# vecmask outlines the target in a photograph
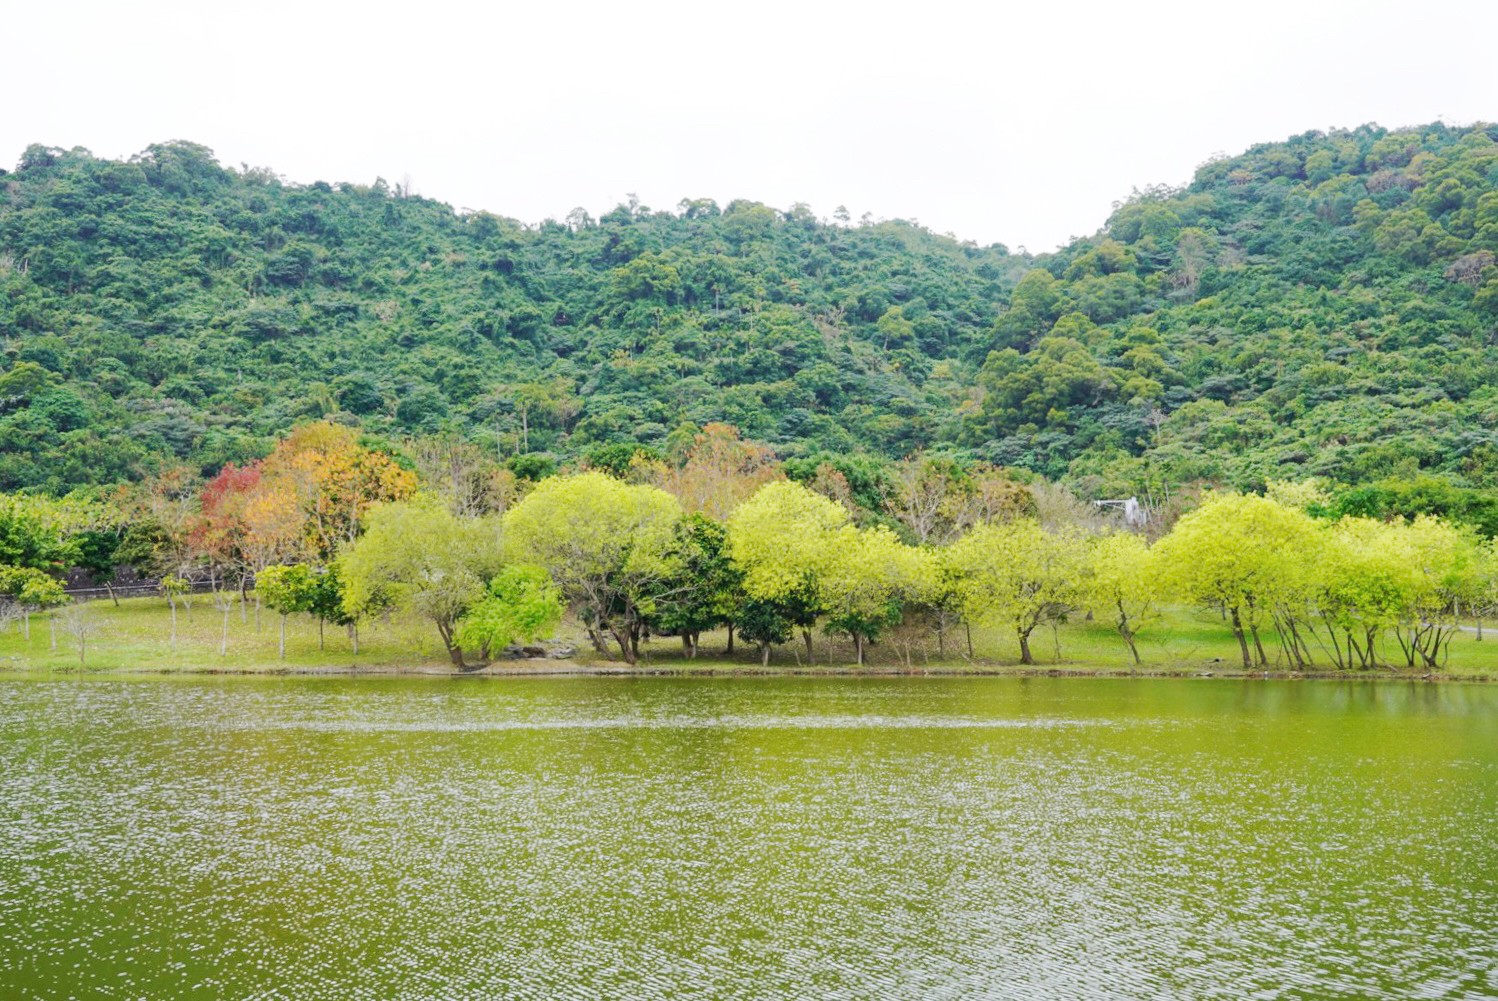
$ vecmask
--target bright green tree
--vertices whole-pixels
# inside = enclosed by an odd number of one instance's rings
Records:
[[[54,609],[67,604],[72,600],[66,593],[62,582],[36,567],[0,565],[0,598],[9,602],[19,616],[24,638],[30,639],[30,616],[38,611]],[[55,630],[52,642],[55,649]]]
[[[480,660],[487,660],[491,652],[513,643],[536,640],[550,633],[560,621],[566,606],[561,593],[544,569],[531,566],[509,566],[490,581],[485,597],[470,607],[458,624],[458,642],[462,647],[477,649]]]
[[[1378,664],[1378,641],[1399,625],[1420,584],[1403,526],[1368,518],[1349,516],[1325,527],[1326,540],[1317,560],[1317,592],[1315,601],[1327,638],[1314,634],[1337,667],[1371,669]]]
[[[1444,667],[1451,642],[1460,630],[1460,610],[1479,601],[1486,588],[1481,546],[1472,530],[1433,516],[1421,515],[1400,529],[1404,535],[1415,584],[1409,591],[1409,600],[1394,634],[1408,667],[1423,667],[1434,670]]]
[[[255,588],[258,599],[280,616],[278,652],[279,659],[285,659],[286,633],[287,619],[291,614],[312,611],[316,600],[317,576],[306,564],[268,566],[256,575]]]

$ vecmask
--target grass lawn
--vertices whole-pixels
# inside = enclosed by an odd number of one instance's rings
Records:
[[[305,614],[288,617],[286,659],[278,658],[279,616],[265,610],[256,625],[255,606],[234,604],[226,617],[207,596],[196,596],[189,611],[179,606],[174,642],[171,611],[163,598],[144,598],[93,602],[81,607],[88,624],[84,664],[89,671],[224,671],[233,672],[399,670],[447,673],[453,671],[432,624],[400,617],[361,624],[358,655],[344,629],[327,626],[320,643],[317,623]],[[1214,613],[1178,607],[1139,637],[1143,672],[1169,674],[1240,673],[1238,648],[1226,624]],[[966,636],[960,628],[946,636],[943,653],[928,632],[896,632],[869,649],[867,670],[970,672],[1020,671],[1017,641],[999,629],[973,628],[973,656],[968,658]],[[1075,621],[1054,630],[1037,630],[1030,643],[1042,670],[1125,672],[1135,669],[1121,639],[1104,623]],[[29,641],[16,623],[0,632],[0,669],[78,670],[78,639],[65,626],[70,611],[59,612],[54,642],[48,614],[33,615]],[[639,669],[689,673],[760,671],[759,657],[753,646],[739,642],[732,657],[726,656],[726,633],[703,635],[699,657],[688,660],[676,639],[661,636],[643,646]],[[808,666],[800,639],[774,650],[770,670],[856,671],[851,643],[816,633],[813,663]],[[1445,674],[1464,677],[1498,676],[1498,632],[1481,641],[1465,632],[1453,641]],[[591,651],[575,623],[566,623],[558,637],[579,647],[575,660],[548,662],[548,669],[619,669],[622,664]],[[1280,653],[1272,633],[1264,641],[1272,659]],[[1330,659],[1321,654],[1316,670],[1332,671]],[[1390,641],[1384,658],[1399,658],[1398,648]],[[1270,669],[1287,670],[1283,661]]]

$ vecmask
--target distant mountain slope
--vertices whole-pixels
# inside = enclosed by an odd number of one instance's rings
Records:
[[[1299,137],[1205,165],[1188,187],[1135,194],[1096,236],[1039,258],[961,243],[903,222],[817,221],[805,208],[684,201],[671,213],[624,205],[595,221],[581,213],[533,228],[370,185],[288,185],[264,170],[228,170],[192,143],[157,144],[126,163],[34,146],[0,183],[0,487],[53,489],[130,478],[173,456],[207,468],[260,454],[299,418],[333,415],[389,437],[452,428],[504,451],[545,451],[564,457],[619,440],[660,446],[680,427],[727,420],[790,457],[824,451],[892,456],[939,448],[1070,479],[1085,492],[1131,492],[1151,483],[1212,479],[1250,485],[1269,477],[1321,474],[1352,483],[1426,468],[1475,485],[1498,484],[1498,128],[1433,126],[1391,133],[1376,127]]]

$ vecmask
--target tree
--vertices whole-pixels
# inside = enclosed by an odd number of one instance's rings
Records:
[[[1434,671],[1444,666],[1451,641],[1460,630],[1460,608],[1478,601],[1485,587],[1480,548],[1472,531],[1436,517],[1422,515],[1402,527],[1414,581],[1402,619],[1393,632],[1409,667],[1423,666]]]
[[[255,588],[257,597],[280,616],[278,658],[285,660],[286,624],[290,614],[311,611],[315,598],[315,575],[307,565],[303,564],[269,566],[257,575]]]
[[[1135,664],[1142,663],[1136,641],[1139,631],[1159,619],[1158,573],[1153,555],[1144,537],[1128,532],[1117,532],[1094,539],[1089,554],[1089,604],[1095,613],[1110,620],[1128,648]]]
[[[350,614],[344,604],[344,590],[339,562],[334,561],[313,576],[311,604],[309,610],[319,622],[319,651],[324,648],[323,628],[325,623],[343,626],[347,629],[354,655],[358,655],[358,618]]]
[[[625,483],[597,471],[549,479],[504,515],[507,551],[515,562],[545,567],[588,629],[596,649],[606,653],[605,635],[613,636],[626,663],[636,663],[644,627],[679,565],[673,550],[682,510],[675,498],[653,486]]]
[[[1401,526],[1367,518],[1345,517],[1323,529],[1327,539],[1317,558],[1317,591],[1314,601],[1327,637],[1323,640],[1319,632],[1312,634],[1337,667],[1370,669],[1378,665],[1378,642],[1382,636],[1399,625],[1419,583]]]
[[[737,428],[723,423],[709,423],[700,432],[696,432],[680,466],[664,465],[656,479],[656,484],[677,498],[688,514],[700,513],[721,521],[763,484],[782,477],[773,452],[769,447],[742,439]]]
[[[116,607],[120,604],[113,588],[113,579],[119,565],[118,552],[122,539],[121,530],[113,530],[100,527],[84,530],[73,537],[76,547],[75,565],[88,573],[94,581],[102,583]]]
[[[160,580],[158,587],[162,594],[167,598],[170,610],[171,632],[170,640],[174,645],[177,640],[177,600],[191,591],[191,583],[184,578],[174,575],[167,575]]]
[[[862,530],[850,525],[839,528],[828,541],[828,556],[824,570],[819,574],[818,584],[828,630],[848,635],[854,643],[856,663],[863,666],[866,644],[877,641],[881,633],[900,621],[904,604],[927,597],[934,590],[934,574],[927,552],[904,544],[884,525]]]
[[[895,487],[885,506],[917,545],[945,544],[958,532],[958,521],[964,512],[964,502],[973,491],[971,481],[957,463],[948,458],[914,455],[894,465],[892,474]]]
[[[466,666],[457,633],[458,620],[486,595],[486,583],[503,568],[500,523],[495,517],[459,518],[433,496],[420,495],[410,500],[379,505],[368,511],[366,532],[340,558],[339,571],[343,586],[343,608],[348,615],[358,617],[372,608],[387,606],[405,610],[434,622],[454,667]]]
[[[88,641],[100,632],[100,625],[93,612],[86,604],[72,604],[62,615],[62,624],[65,633],[72,637],[78,654],[80,671],[86,667],[86,656]]]
[[[133,488],[127,501],[131,525],[121,545],[130,564],[150,576],[187,578],[193,574],[200,552],[192,537],[200,498],[199,480],[194,470],[172,464]]]
[[[503,466],[487,451],[453,433],[416,439],[409,447],[425,488],[443,498],[455,515],[471,517],[502,512],[515,501],[519,490],[516,474]]]
[[[58,503],[47,498],[15,495],[0,495],[0,565],[31,568],[46,571],[61,571],[77,559],[76,545],[66,537],[63,511]]]
[[[24,637],[30,641],[30,617],[37,611],[56,608],[68,604],[71,600],[60,581],[39,569],[25,566],[0,565],[0,597],[15,608],[21,623]]]
[[[743,602],[736,625],[741,636],[759,648],[762,666],[769,666],[772,645],[784,643],[792,637],[795,624],[776,603],[750,599]]]
[[[1322,540],[1309,515],[1255,495],[1220,494],[1209,496],[1200,507],[1181,518],[1167,536],[1155,548],[1167,586],[1185,600],[1222,608],[1228,614],[1245,670],[1268,664],[1259,630],[1277,611],[1298,600],[1308,581],[1304,572]]]
[[[790,480],[766,484],[734,512],[727,522],[727,548],[731,560],[743,575],[743,590],[750,599],[775,605],[782,615],[801,628],[809,662],[812,657],[811,629],[823,611],[824,587],[822,581],[832,572],[839,555],[833,544],[835,535],[850,522],[847,510],[836,502]]]
[[[1009,626],[1018,641],[1023,665],[1035,664],[1030,644],[1031,633],[1041,624],[1058,622],[1084,602],[1087,594],[1086,538],[1072,531],[1048,532],[1032,519],[1021,519],[1003,524],[978,527],[942,552],[946,575],[957,596],[964,617],[970,622]]]
[[[701,632],[725,625],[729,628],[728,653],[732,653],[733,630],[742,602],[742,575],[726,554],[726,527],[704,514],[688,514],[679,524],[671,553],[677,572],[661,582],[659,594],[653,600],[655,611],[651,618],[652,632],[680,636],[689,657],[696,657]]]
[[[458,624],[458,642],[465,647],[478,649],[480,660],[488,660],[491,651],[518,642],[532,641],[550,633],[560,621],[566,606],[561,594],[544,569],[531,566],[509,566],[490,581],[486,596],[470,607]]]
[[[375,505],[409,498],[416,492],[417,476],[386,454],[360,445],[357,434],[348,427],[324,422],[314,422],[300,426],[278,444],[261,466],[262,478],[286,483],[297,507],[305,517],[305,540],[307,556],[320,563],[332,559],[340,549],[358,537],[368,511]]]

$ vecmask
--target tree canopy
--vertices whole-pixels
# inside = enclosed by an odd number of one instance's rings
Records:
[[[856,461],[934,450],[1065,481],[1085,497],[1126,496],[1203,480],[1244,490],[1311,474],[1354,486],[1428,478],[1438,489],[1361,498],[1357,512],[1471,501],[1439,492],[1498,487],[1498,126],[1435,124],[1391,131],[1374,125],[1298,136],[1206,162],[1186,185],[1135,191],[1096,232],[1044,256],[964,243],[904,221],[819,220],[804,208],[688,200],[668,211],[627,203],[596,219],[583,212],[533,225],[411,196],[383,182],[294,184],[267,170],[227,168],[194,143],[160,143],[123,162],[82,151],[30,147],[0,195],[0,489],[51,491],[149,478],[180,462],[206,475],[252,465],[298,424],[319,418],[385,441],[430,433],[454,436],[533,470],[586,457],[696,456],[667,474],[695,486],[735,477],[746,495],[774,473],[754,449],[724,448],[713,427],[727,424],[813,477],[831,455],[860,505],[871,506]],[[1479,515],[1498,531],[1490,501]]]

